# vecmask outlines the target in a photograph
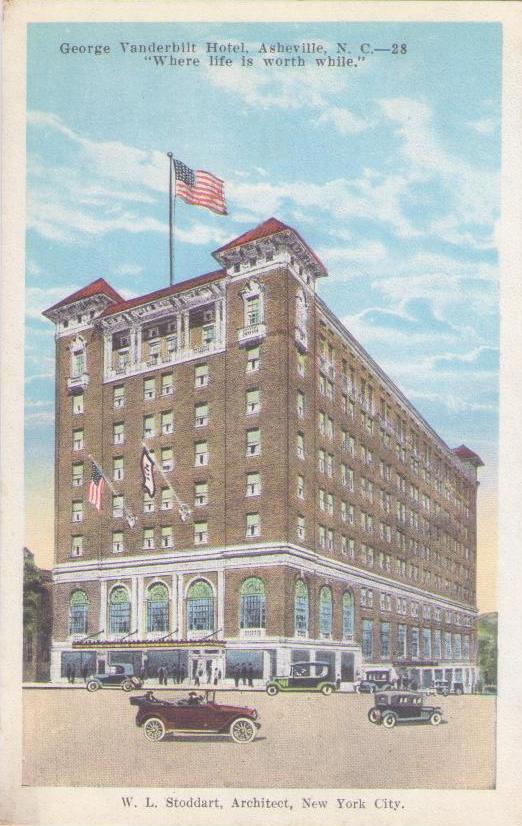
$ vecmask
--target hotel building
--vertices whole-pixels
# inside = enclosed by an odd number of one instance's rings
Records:
[[[198,671],[228,680],[244,665],[251,665],[256,683],[289,671],[291,661],[316,660],[330,663],[337,678],[348,684],[371,668],[392,668],[427,687],[435,678],[461,680],[470,691],[475,680],[476,556],[476,503],[478,456],[465,446],[450,449],[318,296],[315,281],[328,275],[322,263],[296,230],[272,218],[213,252],[220,269],[126,301],[101,277],[44,312],[56,328],[56,425],[54,623],[51,670],[53,680],[65,679],[67,665],[101,672],[112,662],[130,662],[153,675],[161,663],[192,677]],[[100,511],[87,502],[93,458],[107,477]],[[144,492],[140,460],[144,444],[155,461],[155,496]],[[191,508],[185,519],[180,502]]]

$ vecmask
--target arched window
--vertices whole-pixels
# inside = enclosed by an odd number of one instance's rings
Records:
[[[306,298],[302,289],[298,289],[296,296],[296,325],[301,329],[306,329],[307,317],[307,307]]]
[[[80,336],[76,336],[70,345],[71,359],[71,377],[78,377],[86,372],[86,344],[84,339]]]
[[[263,291],[259,283],[254,279],[250,279],[245,285],[240,294],[244,303],[244,326],[247,327],[264,323],[264,300]]]
[[[89,601],[85,591],[79,589],[72,592],[69,604],[69,634],[85,634],[88,629],[88,615]]]
[[[354,599],[353,595],[349,590],[343,594],[342,611],[342,615],[343,639],[349,639],[353,638],[354,628]]]
[[[123,586],[117,586],[110,592],[109,619],[109,628],[111,634],[126,634],[130,633],[130,624],[131,608],[127,589]]]
[[[294,617],[295,619],[295,633],[296,637],[308,637],[309,629],[309,602],[308,589],[306,584],[303,580],[298,580],[295,587]]]
[[[331,589],[325,585],[320,591],[319,608],[319,616],[320,636],[323,638],[330,638],[332,634],[332,596]]]
[[[147,595],[147,632],[159,632],[166,633],[168,630],[169,616],[169,597],[167,587],[162,583],[154,583],[148,588]]]
[[[250,577],[243,582],[240,592],[240,629],[266,629],[266,600],[265,587],[263,581],[257,577]]]
[[[208,582],[201,580],[197,580],[191,584],[188,590],[187,597],[187,623],[189,632],[205,632],[210,633],[214,631],[214,599],[212,589]]]

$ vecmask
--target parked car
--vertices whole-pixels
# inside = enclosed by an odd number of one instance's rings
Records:
[[[290,676],[274,676],[266,685],[266,693],[270,696],[275,696],[281,691],[289,691],[293,692],[304,691],[319,691],[325,695],[329,695],[336,691],[336,684],[332,674],[332,669],[329,663],[317,661],[312,662],[304,661],[291,664]]]
[[[452,683],[447,680],[436,680],[434,683],[434,688],[436,693],[444,696],[448,696],[451,692],[457,695],[462,695],[464,692],[464,687],[463,682],[457,681]]]
[[[363,693],[374,693],[379,690],[387,690],[392,688],[393,681],[394,677],[392,673],[388,668],[383,670],[371,670],[366,672],[366,676],[355,684],[354,689],[356,692]]]
[[[125,691],[130,691],[134,689],[140,689],[143,684],[141,679],[134,674],[134,670],[131,664],[124,663],[110,665],[106,674],[100,674],[87,678],[86,687],[88,691],[93,692],[103,687],[110,686],[120,687]]]
[[[425,698],[422,692],[402,691],[387,691],[376,694],[373,707],[368,712],[368,720],[375,724],[381,724],[386,728],[393,728],[397,723],[416,722],[427,722],[435,726],[440,724],[442,720],[442,709],[438,706],[429,705],[424,703]]]
[[[192,690],[187,696],[174,702],[156,698],[151,690],[142,695],[130,697],[130,704],[137,706],[136,725],[142,728],[146,739],[152,742],[160,742],[168,731],[180,734],[230,735],[233,741],[240,744],[248,743],[254,740],[261,723],[257,722],[257,711],[253,708],[220,704],[216,703],[216,692],[208,689],[203,695]]]

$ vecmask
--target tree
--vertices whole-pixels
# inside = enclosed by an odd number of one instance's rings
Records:
[[[489,685],[496,685],[497,681],[497,614],[491,613],[479,617],[478,624],[478,662],[480,666],[484,684]]]

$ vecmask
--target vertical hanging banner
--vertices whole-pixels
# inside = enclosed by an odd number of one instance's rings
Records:
[[[155,462],[148,450],[144,446],[141,457],[141,465],[143,480],[143,488],[151,497],[155,495],[156,486],[155,485],[154,470]]]

